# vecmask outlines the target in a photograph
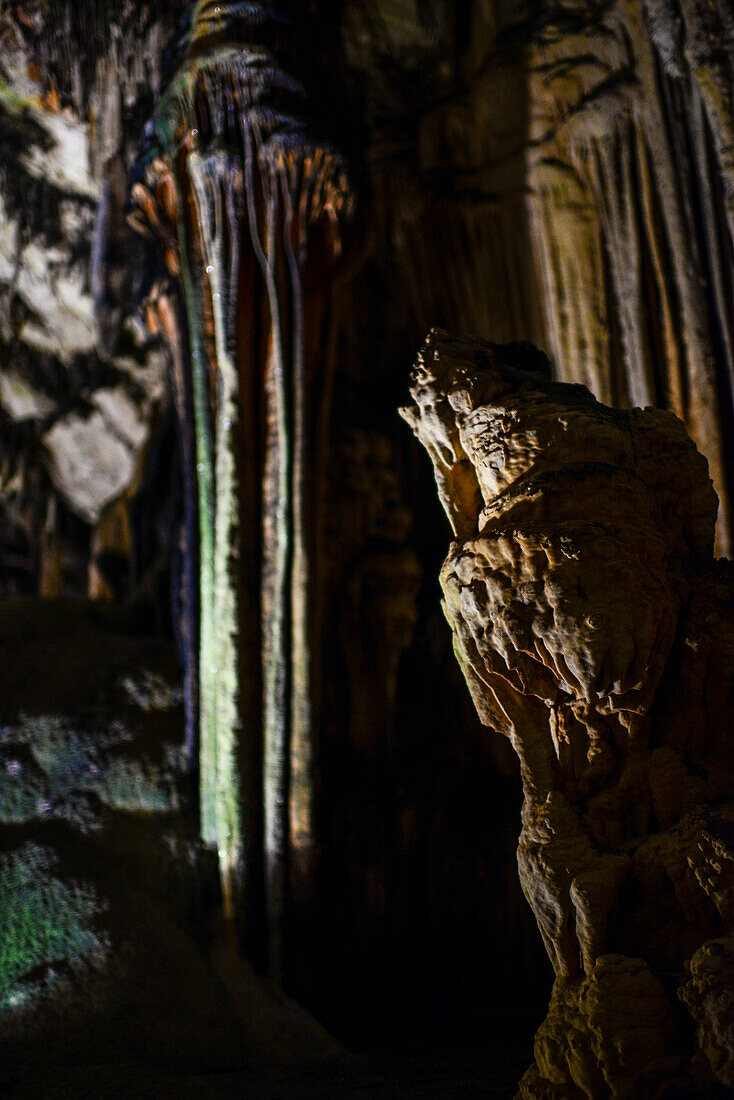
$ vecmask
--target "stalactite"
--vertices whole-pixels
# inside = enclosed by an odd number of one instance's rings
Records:
[[[325,352],[332,279],[354,203],[341,155],[318,135],[303,85],[283,65],[304,27],[272,4],[199,3],[192,10],[189,30],[178,49],[178,64],[150,124],[133,194],[136,226],[157,239],[181,299],[185,321],[198,490],[199,620],[198,720],[202,834],[219,852],[225,907],[230,916],[258,895],[258,832],[262,831],[270,967],[277,977],[282,970],[289,891],[312,875],[315,851],[313,760],[315,726],[311,664],[318,631],[311,594],[318,572],[313,549],[320,517],[313,515],[324,439],[313,406],[327,400]],[[185,338],[167,328],[180,353]]]

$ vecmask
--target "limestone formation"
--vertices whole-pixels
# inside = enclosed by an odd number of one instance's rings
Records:
[[[155,242],[162,262],[147,305],[150,326],[164,335],[171,349],[186,491],[184,614],[187,624],[188,723],[192,742],[198,731],[202,834],[219,852],[226,911],[230,914],[259,891],[258,836],[262,832],[271,972],[281,973],[285,912],[294,896],[311,898],[315,868],[314,803],[315,716],[313,671],[318,635],[319,548],[330,385],[333,372],[329,335],[337,272],[355,202],[344,159],[323,135],[319,94],[310,94],[299,72],[318,80],[319,21],[287,5],[199,2],[191,6],[189,23],[171,55],[172,69],[146,133],[132,191],[135,226]]]
[[[727,304],[733,271],[730,246],[733,226],[731,141],[734,130],[730,0],[622,0],[605,5],[581,4],[580,18],[566,22],[562,11],[549,12],[528,50],[528,129],[531,236],[546,320],[547,344],[567,381],[587,383],[600,400],[625,406],[657,404],[675,411],[706,458],[720,502],[718,545],[731,554],[731,438],[727,429],[734,371],[731,316]]]
[[[557,976],[549,1012],[535,1039],[535,1063],[521,1084],[521,1097],[661,1096],[678,1087],[708,1096],[731,1081],[733,973],[727,966],[734,915],[734,745],[734,568],[713,558],[716,499],[705,462],[674,415],[654,409],[616,411],[597,402],[583,386],[551,382],[548,359],[530,345],[458,339],[434,329],[422,350],[412,376],[413,405],[402,413],[431,456],[441,499],[455,536],[441,574],[445,613],[453,632],[455,650],[482,722],[509,737],[519,757],[525,793],[518,857],[520,878]]]
[[[336,897],[351,865],[363,866],[380,929],[408,927],[416,897],[436,896],[415,879],[399,925],[379,899],[383,882],[408,880],[415,859],[445,875],[432,835],[452,850],[430,772],[441,769],[438,732],[461,684],[442,643],[434,646],[427,588],[420,594],[417,640],[400,658],[411,631],[417,572],[397,541],[361,514],[384,465],[402,481],[424,567],[434,573],[437,533],[425,506],[433,488],[401,443],[387,460],[365,460],[365,493],[339,489],[349,471],[338,440],[353,431],[389,436],[404,364],[429,324],[511,341],[527,334],[554,354],[563,381],[582,383],[609,405],[654,404],[674,410],[706,458],[720,501],[719,548],[731,538],[733,444],[732,3],[728,0],[266,0],[244,4],[179,0],[0,0],[0,594],[129,596],[166,630],[171,587],[186,654],[190,760],[202,689],[205,835],[222,851],[227,882],[243,848],[247,897],[261,910],[264,849],[268,848],[272,925],[288,863],[309,872],[284,892],[316,897],[331,921],[334,908],[320,887],[307,885],[315,852],[327,868],[330,844],[346,853],[333,878]],[[245,130],[254,141],[256,225],[263,243],[278,165],[262,163],[278,126],[295,141],[275,223],[304,183],[289,173],[312,151],[313,208],[328,215],[310,226],[305,263],[293,280],[285,234],[274,233],[279,326],[242,204]],[[370,254],[349,286],[327,238],[332,228],[349,255],[350,182],[340,216],[331,221],[339,113],[347,118],[350,172],[359,162],[366,184],[357,225]],[[702,776],[687,777],[668,746],[655,759],[649,794],[666,830],[676,820],[665,799],[697,806]],[[409,807],[416,821],[411,859],[389,874],[374,855],[386,818]],[[233,323],[213,308],[228,305],[234,244],[239,246],[238,319],[235,360],[253,365],[239,375],[237,417],[223,412]],[[596,828],[618,844],[619,820],[645,784],[634,775],[590,807]],[[299,289],[305,302],[306,406],[321,412],[298,434],[298,395],[293,391]],[[129,173],[137,161],[135,199],[169,266],[155,264],[128,230]],[[691,715],[709,652],[705,645],[690,657],[670,712]],[[194,295],[182,308],[178,213],[184,224]],[[654,570],[639,578],[639,594],[664,604],[664,585]],[[465,773],[473,770],[462,747],[475,733],[457,719],[454,746]],[[268,726],[267,841],[263,838],[263,727]],[[338,969],[349,1001],[352,973],[324,962],[314,989]],[[207,382],[196,429],[189,382]],[[396,759],[396,799],[375,760]],[[137,299],[148,295],[149,332],[133,315]],[[233,458],[239,497],[235,510],[225,489]],[[703,588],[688,612],[698,624],[708,609]],[[243,71],[254,109],[242,129]],[[338,746],[354,746],[351,786]],[[283,387],[277,373],[276,328],[283,334]],[[209,140],[222,106],[228,122],[218,140]],[[317,89],[325,70],[338,74],[328,95]],[[218,566],[211,554],[206,508],[216,533]],[[198,320],[205,351],[193,370]],[[281,480],[283,454],[293,458],[293,477]],[[564,711],[558,737],[570,737],[571,717]],[[658,866],[651,854],[643,873],[652,884]],[[350,906],[340,923],[351,950]],[[214,430],[232,424],[232,448]],[[177,145],[180,122],[189,121],[187,143]],[[610,765],[600,736],[597,769]],[[314,840],[310,821],[331,826]]]
[[[126,137],[123,120],[132,118],[144,93],[142,78],[158,80],[154,71],[166,32],[160,22],[151,28],[150,11],[106,11],[103,18],[90,18],[88,7],[19,3],[0,6],[0,426],[2,430],[4,528],[23,528],[33,560],[40,541],[39,586],[44,595],[55,594],[46,563],[47,551],[63,556],[59,503],[93,529],[137,478],[139,461],[165,387],[165,356],[134,315],[131,272],[137,265],[120,234],[120,205],[126,198],[118,184]],[[106,252],[114,252],[117,265],[104,272]],[[155,48],[155,60],[141,56],[141,44]],[[115,59],[103,56],[114,38]],[[99,339],[101,315],[105,315],[105,339]]]
[[[722,552],[731,553],[731,425],[734,331],[730,308],[732,280],[732,135],[734,131],[731,0],[509,0],[352,2],[348,7],[348,45],[353,64],[366,73],[369,144],[385,270],[403,290],[396,339],[410,314],[422,334],[430,324],[507,341],[529,336],[553,353],[561,380],[586,384],[601,401],[622,406],[656,404],[675,411],[707,460],[720,502],[718,539]],[[404,109],[409,86],[411,111]]]

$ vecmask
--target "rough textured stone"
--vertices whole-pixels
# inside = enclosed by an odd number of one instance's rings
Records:
[[[527,345],[456,339],[434,329],[423,348],[412,376],[413,406],[401,411],[432,457],[439,493],[456,535],[441,572],[445,614],[453,630],[455,651],[483,723],[509,736],[520,758],[525,794],[518,860],[521,881],[558,977],[549,1013],[536,1041],[536,1066],[523,1085],[523,1097],[552,1096],[556,1086],[584,1096],[646,1096],[676,1081],[707,1089],[691,1031],[675,1022],[672,999],[692,955],[684,997],[699,1025],[698,1040],[720,1082],[729,1083],[728,1008],[734,979],[724,977],[725,947],[702,946],[733,927],[734,863],[731,829],[734,640],[731,622],[734,582],[731,564],[713,560],[716,501],[705,462],[674,415],[654,410],[615,411],[598,403],[584,387],[551,382],[545,357]]]
[[[698,1046],[705,1054],[714,1069],[719,1080],[730,1087],[734,1087],[734,997],[732,991],[732,975],[734,971],[734,942],[731,937],[706,942],[695,954],[687,965],[690,977],[681,990],[681,997],[698,1024],[697,1035]]]
[[[141,454],[164,395],[166,357],[135,318],[134,285],[141,277],[140,258],[131,247],[124,223],[125,170],[119,171],[142,124],[141,103],[150,101],[165,40],[176,22],[176,4],[166,16],[149,5],[123,4],[101,16],[95,3],[51,5],[20,3],[0,5],[0,445],[10,481],[2,493],[4,544],[11,543],[42,593],[85,590],[85,525],[96,526],[108,504],[134,489]],[[73,581],[59,563],[49,566],[49,553],[58,559],[76,557]],[[84,523],[71,522],[75,538],[67,539],[70,513]],[[107,395],[103,417],[97,413],[97,398]],[[131,412],[138,430],[128,432]]]

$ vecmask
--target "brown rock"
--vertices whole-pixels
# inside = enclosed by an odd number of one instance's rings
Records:
[[[730,937],[706,942],[696,953],[687,965],[689,979],[680,991],[680,996],[698,1024],[697,1035],[698,1046],[706,1055],[718,1079],[726,1085],[734,1087],[734,996],[732,992],[732,974],[734,970],[734,940]]]
[[[734,639],[728,623],[734,594],[732,567],[712,560],[716,502],[705,463],[674,416],[657,410],[615,411],[600,404],[582,387],[551,382],[541,356],[524,346],[455,339],[434,329],[420,355],[411,381],[414,406],[402,412],[433,459],[439,494],[456,534],[441,572],[445,613],[454,633],[454,647],[482,721],[508,736],[519,757],[526,794],[518,856],[520,878],[558,977],[548,1015],[536,1039],[536,1064],[523,1081],[522,1097],[663,1095],[668,1082],[694,1090],[712,1087],[710,1067],[726,1083],[732,1047],[725,1006],[734,998],[734,980],[721,964],[722,950],[701,947],[732,927],[734,868],[731,738],[734,721]],[[698,1035],[675,1019],[671,983],[692,955],[684,998],[699,1026]]]

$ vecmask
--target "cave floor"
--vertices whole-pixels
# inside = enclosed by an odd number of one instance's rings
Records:
[[[153,636],[146,623],[107,605],[62,601],[14,600],[0,603],[0,1050],[0,1095],[15,1100],[124,1100],[251,1097],[257,1100],[309,1097],[511,1097],[527,1058],[490,1028],[461,1047],[431,1041],[396,1047],[389,1058],[353,1056],[298,1005],[259,977],[234,948],[233,936],[216,916],[217,875],[192,826],[190,785],[182,751],[183,720],[179,670],[173,642]]]
[[[16,1100],[128,1100],[225,1100],[242,1096],[260,1100],[300,1100],[304,1098],[417,1098],[508,1098],[515,1095],[518,1079],[515,1071],[504,1072],[488,1068],[486,1063],[437,1062],[411,1059],[392,1062],[364,1062],[356,1059],[341,1065],[329,1065],[307,1069],[276,1066],[255,1068],[244,1071],[185,1076],[146,1072],[138,1067],[123,1065],[91,1066],[76,1069],[31,1073],[3,1094]]]

